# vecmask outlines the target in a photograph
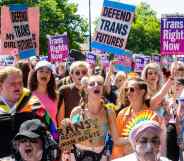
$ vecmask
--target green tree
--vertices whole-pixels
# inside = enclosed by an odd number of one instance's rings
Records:
[[[69,40],[69,45],[70,49],[72,48],[76,49],[80,49],[80,43],[83,43],[86,38],[86,34],[88,29],[88,25],[87,20],[83,18],[75,12],[77,12],[77,4],[75,3],[69,3],[69,0],[5,0],[2,2],[0,2],[0,5],[8,4],[23,3],[28,5],[29,6],[36,6],[40,7],[40,54],[47,53],[47,35],[61,34],[65,32],[67,32]]]
[[[152,10],[150,6],[149,5],[145,3],[140,3],[142,4],[138,5],[135,14],[135,18],[130,31],[128,39],[126,48],[133,51],[133,52],[140,53],[140,52],[146,54],[159,53],[160,41],[160,23],[156,16],[156,12]]]

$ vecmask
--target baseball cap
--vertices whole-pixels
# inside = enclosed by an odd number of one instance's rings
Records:
[[[40,123],[42,122],[38,119],[31,119],[33,120],[28,120],[22,123],[19,129],[19,131],[16,135],[14,139],[17,140],[21,139],[22,137],[26,137],[32,139],[34,139],[42,137],[44,130],[45,132],[45,127],[43,123]]]
[[[36,64],[35,69],[36,70],[37,70],[43,67],[48,67],[52,72],[52,64],[50,62],[43,60],[45,61],[40,61]]]

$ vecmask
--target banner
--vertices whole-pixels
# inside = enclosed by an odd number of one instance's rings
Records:
[[[67,60],[69,52],[68,45],[68,38],[66,33],[65,33],[61,35],[49,36],[48,37],[48,55],[49,61],[54,62],[62,62]]]
[[[97,26],[97,29],[92,41],[92,48],[100,49],[100,50],[113,53],[114,54],[122,54],[122,53],[125,48],[128,36],[131,26],[132,21],[134,17],[135,6],[125,4],[117,2],[104,0],[103,7],[101,15],[101,18]]]
[[[91,52],[86,52],[85,56],[86,54],[86,61],[90,64],[94,64],[95,66],[97,57],[95,54]]]
[[[184,16],[172,15],[166,15],[161,18],[161,26],[160,43],[160,54],[163,55],[177,55],[184,54]]]
[[[0,54],[3,55],[14,55],[18,53],[19,53],[21,58],[29,57],[33,55],[32,52],[28,52],[27,49],[30,48],[30,44],[32,48],[32,44],[33,42],[33,47],[36,48],[36,55],[40,54],[39,53],[39,8],[35,7],[27,8],[23,5],[17,5],[19,4],[15,5],[11,5],[11,7],[6,6],[2,6],[1,9],[1,31],[0,40],[1,38],[0,47]],[[14,11],[13,17],[11,15],[10,8],[11,8],[13,14]],[[31,41],[27,41],[31,38],[32,38],[32,43],[29,43]],[[26,55],[23,51],[27,51]],[[21,53],[18,52],[20,51]]]
[[[114,66],[117,72],[118,71],[122,71],[128,73],[132,71],[132,55],[128,52],[124,52],[123,55],[114,55],[114,59],[116,59],[112,61],[112,63]]]

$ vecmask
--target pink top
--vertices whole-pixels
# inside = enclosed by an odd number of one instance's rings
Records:
[[[44,107],[49,114],[55,124],[56,125],[57,125],[56,122],[57,106],[57,101],[54,101],[48,97],[48,94],[39,93],[35,91],[34,90],[33,95],[34,95],[38,97],[41,102],[44,106]]]

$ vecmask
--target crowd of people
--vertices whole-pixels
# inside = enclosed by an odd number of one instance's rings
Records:
[[[53,64],[47,61],[39,60],[39,57],[33,57],[28,60],[17,61],[15,65],[0,68],[0,154],[0,160],[31,161],[107,161],[112,160],[117,161],[121,160],[144,161],[165,161],[169,160],[176,161],[183,160],[183,148],[184,98],[184,62],[174,61],[165,75],[161,65],[154,62],[147,63],[142,72],[131,75],[122,71],[116,71],[111,62],[106,71],[102,66],[92,66],[84,61],[75,61],[68,67],[65,63]],[[94,138],[73,144],[72,148],[64,149],[60,146],[59,133],[57,129],[62,129],[64,123],[69,124],[75,124],[87,119],[97,120],[101,135]],[[141,120],[136,121],[140,115]]]

